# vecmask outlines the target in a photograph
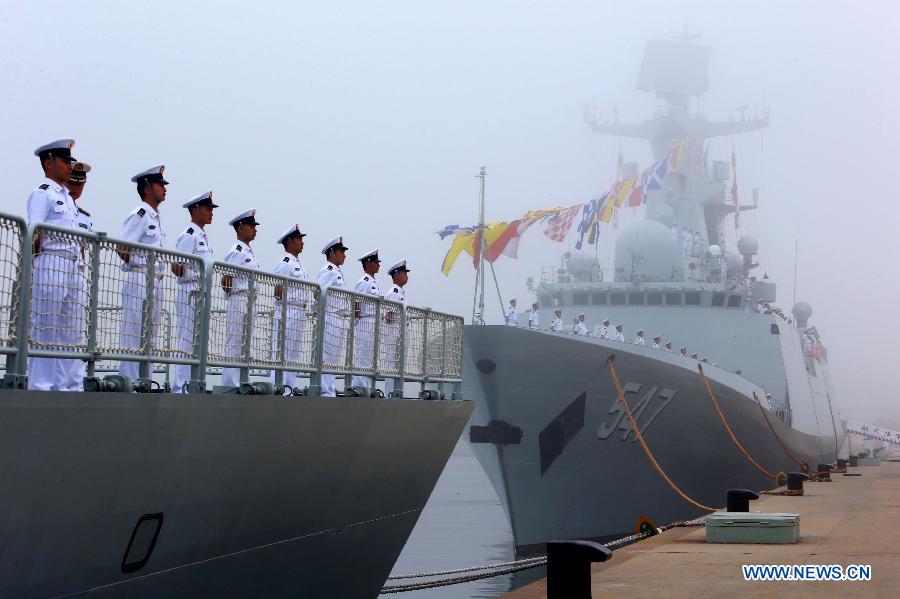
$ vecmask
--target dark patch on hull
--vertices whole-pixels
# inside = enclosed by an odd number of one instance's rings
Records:
[[[584,427],[585,406],[586,392],[582,393],[542,430],[539,436],[539,443],[541,467],[541,476],[543,476],[561,454],[569,443]]]
[[[503,445],[520,444],[523,436],[523,430],[502,420],[490,420],[486,426],[482,426],[474,425],[470,427],[469,434],[469,439],[471,443],[485,443]]]

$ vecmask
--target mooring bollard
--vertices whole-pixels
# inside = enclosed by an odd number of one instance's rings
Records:
[[[858,457],[856,456],[849,456],[849,467],[858,467]]]
[[[548,543],[547,550],[547,599],[591,599],[591,583],[590,564],[594,562],[606,562],[612,555],[612,551],[604,545],[589,541],[553,541]]]
[[[817,470],[818,472],[817,476],[817,480],[821,482],[831,482],[830,471],[832,470],[832,466],[827,464],[818,464]]]
[[[838,457],[837,462],[837,468],[846,468],[848,464],[848,461],[844,459]]]
[[[802,494],[804,489],[803,485],[803,481],[811,479],[807,474],[800,472],[789,472],[787,475],[788,479],[787,486],[788,491],[800,492],[796,494]]]
[[[749,501],[758,499],[759,495],[751,490],[743,489],[732,489],[727,491],[726,496],[726,510],[729,512],[749,512]]]

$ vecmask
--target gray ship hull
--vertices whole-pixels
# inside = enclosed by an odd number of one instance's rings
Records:
[[[213,396],[74,394],[5,391],[0,394],[0,514],[0,597],[86,596],[97,597],[215,596],[220,597],[376,597],[418,518],[473,408],[470,402]]]
[[[525,553],[555,539],[604,539],[634,533],[638,519],[646,516],[658,525],[706,514],[682,499],[658,475],[641,449],[620,406],[606,361],[610,353],[632,410],[650,448],[663,469],[687,495],[708,506],[723,506],[727,488],[767,489],[774,483],[754,468],[731,442],[712,404],[697,368],[697,361],[679,355],[625,343],[498,326],[469,327],[465,329],[464,396],[477,404],[469,429],[469,441],[492,482],[507,513],[518,550]],[[752,394],[765,392],[742,376],[708,365],[705,370],[722,409],[738,440],[759,463],[772,472],[800,470],[774,438]],[[797,457],[813,466],[833,461],[842,437],[808,435],[791,428],[771,412],[766,412],[781,439]]]

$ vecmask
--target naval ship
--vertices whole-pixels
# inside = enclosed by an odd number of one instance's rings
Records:
[[[594,330],[592,337],[552,331],[500,326],[465,327],[464,395],[478,404],[467,437],[505,508],[519,553],[528,553],[555,539],[604,539],[634,533],[639,522],[670,523],[707,513],[684,500],[656,472],[638,442],[620,402],[607,361],[611,356],[626,398],[646,443],[664,471],[689,497],[706,506],[722,506],[727,488],[768,489],[776,485],[745,458],[727,433],[705,386],[705,376],[736,439],[754,460],[772,473],[801,470],[800,461],[812,466],[833,462],[845,436],[835,405],[825,345],[809,321],[813,308],[799,301],[789,314],[777,307],[776,284],[758,269],[759,242],[747,234],[728,247],[723,224],[727,216],[753,208],[728,201],[729,164],[722,162],[705,165],[704,152],[695,152],[692,166],[667,172],[657,189],[648,191],[643,212],[619,226],[611,272],[590,254],[568,254],[531,285],[545,329],[558,308],[567,324],[582,312]],[[646,140],[657,162],[686,142],[699,149],[707,139],[767,127],[768,113],[728,122],[709,122],[690,105],[707,90],[710,49],[683,39],[649,41],[641,67],[637,89],[657,93],[662,110],[641,124],[588,121],[597,133]],[[604,318],[624,326],[625,342],[601,338],[596,334]],[[682,243],[683,231],[699,233],[702,252]],[[638,329],[646,331],[646,346],[632,343]],[[660,350],[650,346],[654,335],[662,335]],[[661,346],[674,339],[673,352]]]
[[[34,224],[29,227],[17,216],[0,214],[0,351],[6,359],[0,402],[0,587],[1,597],[377,597],[469,418],[472,402],[458,401],[462,319],[443,314],[219,263],[205,267],[195,256],[109,239],[105,235]],[[334,364],[322,360],[325,306],[333,299],[364,304],[362,312],[394,315],[378,321],[378,333],[399,335],[400,347],[382,348],[380,358],[399,349],[400,361],[362,364],[352,359],[353,330],[361,320],[330,310],[327,319],[349,321],[341,341],[346,349]],[[147,283],[142,309],[142,346],[136,349],[120,341],[122,274],[119,254],[126,247],[132,254],[130,277],[141,262]],[[28,359],[41,356],[85,361],[84,392],[28,390]],[[244,348],[238,355],[224,351],[227,293],[218,282],[224,275],[247,280]],[[302,305],[301,348],[285,358],[285,326],[272,316],[286,307],[277,297],[323,299],[316,305]],[[347,387],[339,397],[323,398],[318,392],[323,371],[347,378],[354,373],[372,377],[371,389]],[[180,352],[167,324],[178,309],[194,311],[193,350]],[[188,305],[181,306],[170,263],[207,274]],[[165,391],[165,374],[173,363],[192,366],[191,393],[175,395]],[[410,401],[400,392],[376,400],[375,381],[388,377],[419,389],[421,397],[448,401]],[[241,368],[241,387],[207,389],[207,377],[227,366]],[[267,369],[277,369],[276,382],[289,370],[309,379],[309,386],[285,396]],[[156,299],[161,305],[163,339],[150,342],[149,312]],[[114,375],[117,359],[141,361],[140,381]],[[49,339],[36,333],[38,321],[62,328]],[[44,253],[31,254],[38,238]],[[31,283],[40,277],[52,290]]]

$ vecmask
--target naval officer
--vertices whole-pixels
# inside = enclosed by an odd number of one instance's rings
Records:
[[[384,370],[389,371],[396,371],[399,367],[400,341],[400,315],[389,309],[384,315],[385,325],[381,343],[383,349],[382,354],[384,358]],[[409,277],[406,259],[402,259],[391,266],[388,271],[393,283],[384,299],[404,304],[406,303],[405,288]],[[385,396],[391,397],[395,389],[395,380],[391,378],[385,378]],[[401,397],[404,390],[402,388],[397,391]]]
[[[536,330],[539,329],[539,311],[538,313],[539,304],[538,302],[534,302],[528,316],[528,328]]]
[[[581,336],[589,336],[589,331],[585,322],[585,313],[580,313],[578,318],[573,327],[573,334]]]
[[[657,349],[657,350],[661,349],[660,345],[661,339],[661,335],[657,335],[653,337],[653,342],[651,346],[652,349]]]
[[[245,336],[250,334],[247,315],[249,284],[249,275],[245,273],[232,275],[222,275],[221,284],[227,297],[226,312],[226,337],[224,351],[226,358],[240,358],[243,354]],[[229,264],[249,269],[259,269],[259,264],[251,245],[257,234],[257,228],[260,223],[255,219],[256,209],[248,209],[231,219],[229,223],[235,230],[237,242],[225,256],[224,261]],[[240,368],[236,366],[222,369],[222,385],[230,387],[240,387]]]
[[[79,294],[77,261],[81,254],[80,245],[73,239],[64,239],[58,235],[45,234],[45,240],[38,238],[34,241],[34,251],[31,337],[37,347],[69,343],[75,325],[74,316]],[[74,229],[78,228],[78,209],[65,184],[73,174],[71,150],[75,140],[63,139],[43,145],[33,152],[38,157],[44,174],[44,179],[29,196],[27,202],[27,224],[44,223]],[[28,389],[49,391],[59,391],[72,389],[73,383],[67,379],[71,369],[61,359],[28,357]]]
[[[639,329],[636,334],[636,336],[633,342],[634,344],[641,345],[641,346],[645,345],[644,334],[644,333],[643,329]]]
[[[361,369],[368,369],[372,368],[374,356],[375,319],[376,305],[374,301],[355,301],[354,312],[356,323],[353,336],[353,367]],[[364,274],[355,284],[354,292],[380,298],[381,294],[375,275],[380,271],[380,260],[377,248],[359,257]],[[356,375],[352,379],[352,386],[370,388],[372,381],[371,377]]]
[[[345,297],[331,296],[326,295],[322,300],[327,300],[323,345],[322,365],[339,366],[344,366],[343,353],[347,335],[349,312],[349,302]],[[343,245],[342,238],[339,236],[326,243],[321,252],[326,258],[326,263],[318,273],[318,282],[324,294],[328,287],[344,288],[344,278],[341,267],[345,261],[347,247]],[[323,373],[321,377],[321,395],[325,397],[336,397],[336,391],[334,383],[336,375]]]
[[[554,312],[554,317],[551,323],[551,331],[556,332],[562,332],[563,328],[562,313],[562,308],[557,308]]]
[[[615,326],[615,332],[614,339],[620,342],[624,342],[625,340],[623,332],[623,324],[620,323]]]
[[[516,309],[516,305],[517,301],[515,297],[509,300],[509,306],[506,311],[505,316],[505,322],[507,326],[518,327],[518,314]]]
[[[131,179],[142,202],[126,217],[120,237],[124,240],[162,248],[166,239],[161,223],[159,207],[166,197],[167,182],[163,176],[165,165],[158,165],[134,175]],[[122,289],[122,302],[123,310],[120,345],[126,350],[141,354],[142,338],[142,311],[147,293],[147,267],[149,256],[145,250],[135,250],[122,246],[116,250],[122,261],[121,269],[128,274]],[[154,294],[149,316],[151,345],[157,336],[161,309],[161,289]],[[119,374],[136,381],[139,376],[139,363],[122,361],[118,370]],[[164,270],[163,261],[157,260],[154,273],[148,273],[161,282]]]
[[[602,339],[609,339],[609,329],[610,321],[607,317],[602,321],[602,325],[600,328],[600,332],[599,337]]]
[[[277,359],[277,344],[283,310],[285,314],[284,361],[296,364],[301,361],[301,348],[308,310],[313,300],[310,289],[298,285],[290,286],[285,293],[283,286],[279,284],[276,288],[276,301],[274,323],[275,334],[273,341],[273,358]],[[303,281],[309,281],[309,276],[299,260],[299,255],[303,250],[305,233],[301,232],[299,224],[294,224],[281,234],[277,240],[283,247],[284,254],[273,270],[276,274]],[[297,373],[292,371],[284,371],[283,382],[285,386],[284,395],[289,395],[296,384]],[[274,383],[274,371],[271,376]],[[286,300],[287,306],[282,305]]]
[[[192,263],[172,262],[171,267],[173,273],[177,278],[176,307],[176,339],[177,349],[185,357],[193,357],[194,353],[193,341],[197,332],[196,328],[195,313],[202,290],[205,272]],[[212,223],[214,209],[218,207],[212,200],[212,190],[193,197],[182,205],[188,210],[190,222],[176,240],[176,250],[199,257],[205,265],[210,265],[214,259],[214,254],[204,227]],[[186,393],[191,376],[191,365],[178,364],[174,366],[173,393]]]
[[[90,258],[86,243],[82,242],[77,262],[78,275],[75,280],[76,292],[77,299],[73,315],[74,325],[71,330],[70,345],[77,346],[84,345],[85,341],[86,323],[85,317],[89,308],[89,301],[86,260]],[[92,217],[79,200],[83,193],[87,178],[87,174],[93,168],[86,162],[76,161],[72,166],[72,173],[65,185],[76,204],[78,227],[82,232],[93,232],[93,226]],[[86,375],[86,363],[81,360],[72,359],[60,361],[60,365],[64,371],[62,378],[66,383],[67,390],[76,391],[83,391],[83,380]]]
[[[667,341],[664,347],[665,351],[671,353],[672,349],[672,343],[671,341]]]

